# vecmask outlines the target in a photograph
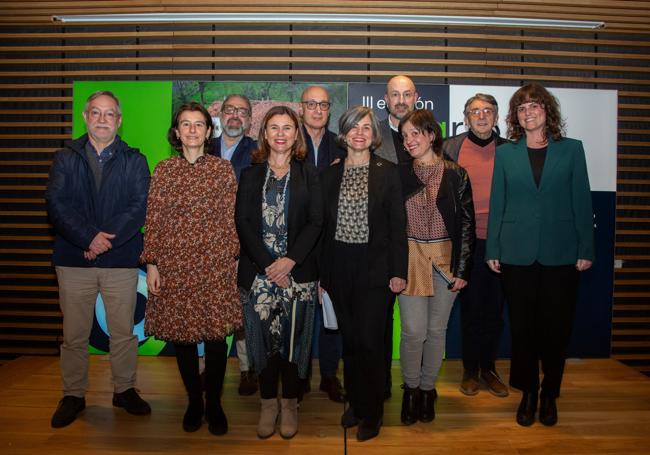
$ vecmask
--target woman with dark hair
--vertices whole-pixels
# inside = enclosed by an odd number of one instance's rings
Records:
[[[259,148],[253,155],[253,165],[243,170],[237,195],[235,220],[242,248],[238,271],[238,283],[242,296],[248,354],[254,371],[259,372],[261,410],[257,431],[259,438],[269,438],[275,431],[276,421],[280,413],[280,435],[285,438],[292,438],[298,430],[297,401],[300,377],[305,379],[311,355],[311,342],[315,305],[318,298],[318,274],[316,248],[322,225],[322,195],[316,167],[304,161],[306,150],[298,118],[294,111],[284,106],[277,106],[270,109],[263,119],[258,137]],[[277,396],[280,377],[282,384],[282,396],[279,407]]]
[[[455,162],[442,158],[442,131],[432,113],[424,108],[407,113],[400,121],[399,128],[405,148],[413,158],[412,162],[400,164],[400,172],[407,216],[408,258],[408,276],[406,288],[399,297],[401,327],[400,358],[404,382],[401,421],[408,426],[418,421],[429,422],[435,418],[434,404],[437,397],[435,385],[444,354],[448,320],[458,292],[466,286],[469,278],[475,237],[474,212],[470,182],[464,169]]]
[[[332,299],[343,341],[344,378],[347,395],[350,405],[341,418],[341,425],[346,428],[358,425],[357,440],[364,441],[378,436],[382,423],[385,377],[384,339],[388,309],[396,294],[404,290],[407,270],[407,251],[404,208],[398,171],[395,165],[370,153],[382,142],[378,124],[371,109],[361,106],[351,107],[340,119],[338,141],[347,151],[347,159],[330,167],[321,174],[325,204],[325,223],[322,242],[321,285]]]
[[[145,318],[145,333],[173,343],[179,370],[188,395],[189,404],[183,419],[183,429],[189,433],[201,428],[204,412],[211,434],[222,435],[228,431],[227,421],[220,400],[227,359],[227,345],[225,338],[241,325],[241,311],[236,283],[236,260],[239,250],[234,221],[235,196],[237,186],[233,169],[228,161],[205,153],[211,139],[212,123],[209,113],[197,102],[181,105],[174,115],[167,139],[179,154],[161,162],[156,166],[149,193],[146,219],[144,251],[140,259],[147,264],[147,283],[149,294]],[[205,404],[199,373],[197,343],[205,344]]]
[[[589,269],[594,258],[592,205],[584,150],[580,141],[564,137],[564,128],[557,100],[541,85],[534,83],[521,88],[512,96],[507,118],[509,138],[515,142],[498,146],[496,154],[490,202],[486,259],[490,268],[501,275],[509,311],[512,345],[510,385],[522,391],[522,398],[515,419],[523,427],[534,423],[540,386],[539,363],[541,359],[544,377],[541,383],[539,421],[549,427],[557,422],[556,399],[559,395],[565,362],[565,357],[576,306],[579,272]]]

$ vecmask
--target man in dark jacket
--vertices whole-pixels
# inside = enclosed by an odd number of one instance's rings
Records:
[[[320,86],[308,86],[303,92],[301,96],[300,114],[302,119],[304,136],[307,147],[306,161],[316,166],[320,173],[331,165],[345,158],[347,152],[340,148],[336,141],[336,134],[327,128],[331,104],[329,95],[326,89]],[[342,341],[339,331],[333,331],[325,328],[323,322],[322,311],[316,311],[316,322],[314,326],[319,332],[319,361],[321,380],[319,387],[320,390],[327,393],[330,400],[337,402],[343,402],[343,391],[340,380],[336,377],[338,364],[342,354]],[[308,380],[303,386],[303,391],[309,391]]]
[[[222,103],[219,114],[219,121],[222,133],[213,140],[213,148],[210,154],[229,160],[233,167],[238,183],[243,169],[250,166],[252,153],[257,149],[257,142],[246,134],[250,127],[252,116],[252,107],[249,99],[245,95],[237,94],[228,94]],[[238,389],[240,395],[251,395],[257,392],[258,388],[257,375],[250,368],[247,354],[244,329],[235,332],[236,344],[236,349],[240,370],[240,383]]]
[[[489,270],[485,262],[485,248],[490,192],[496,147],[506,141],[494,131],[498,118],[498,103],[492,95],[478,93],[467,101],[464,108],[465,123],[469,131],[447,139],[443,144],[443,153],[466,169],[471,182],[476,223],[476,240],[473,264],[468,285],[460,294],[461,304],[462,350],[464,373],[460,388],[461,392],[467,395],[476,395],[482,385],[495,396],[504,397],[509,394],[508,389],[496,372],[495,363],[503,328],[503,321],[502,317],[504,302],[499,276]]]
[[[112,404],[136,415],[150,414],[151,408],[135,391],[138,340],[133,331],[137,292],[138,264],[143,242],[140,230],[144,223],[150,175],[145,156],[122,141],[116,133],[122,121],[119,101],[112,92],[102,91],[90,95],[83,113],[87,134],[69,143],[54,156],[46,193],[48,212],[56,233],[53,258],[58,280],[60,305],[63,316],[63,341],[60,360],[64,394],[50,422],[53,428],[69,425],[85,407],[85,396],[88,380],[88,341],[92,326],[95,305],[98,294],[102,295],[110,331],[110,357],[114,390]]]

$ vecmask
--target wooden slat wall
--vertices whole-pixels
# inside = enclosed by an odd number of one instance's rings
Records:
[[[50,264],[52,233],[45,212],[43,194],[52,153],[71,135],[71,100],[73,80],[168,80],[173,79],[383,82],[396,73],[411,74],[417,83],[438,83],[488,85],[516,85],[535,80],[552,87],[619,89],[618,190],[616,257],[624,263],[615,273],[612,356],[650,373],[650,185],[650,2],[605,0],[456,2],[416,1],[338,1],[286,0],[280,3],[263,0],[245,2],[207,1],[140,0],[58,1],[3,1],[0,13],[0,356],[8,357],[28,353],[56,354],[61,335],[61,318],[58,310],[56,279]],[[393,25],[278,24],[53,24],[50,15],[151,12],[307,12],[466,15],[598,20],[608,22],[605,30],[587,31],[477,27],[417,27]]]

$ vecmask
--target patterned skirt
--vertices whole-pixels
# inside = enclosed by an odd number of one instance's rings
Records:
[[[299,377],[306,378],[311,355],[312,339],[315,307],[318,297],[317,282],[297,283],[291,280],[289,288],[284,289],[267,280],[264,275],[257,275],[250,290],[240,289],[243,308],[245,333],[248,357],[252,367],[258,374],[265,368],[270,357],[277,355],[297,365]]]

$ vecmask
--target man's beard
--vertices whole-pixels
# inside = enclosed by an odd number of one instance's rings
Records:
[[[230,137],[238,137],[244,134],[244,128],[242,124],[241,126],[237,127],[229,127],[227,126],[223,127],[223,133]]]

